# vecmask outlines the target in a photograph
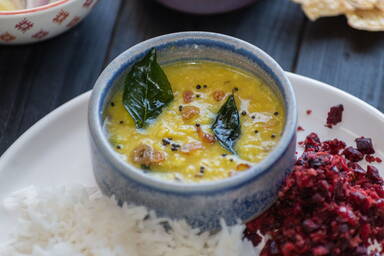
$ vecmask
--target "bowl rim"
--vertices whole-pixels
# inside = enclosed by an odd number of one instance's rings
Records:
[[[189,194],[202,194],[222,192],[237,187],[241,186],[268,173],[268,169],[284,155],[296,134],[297,116],[296,100],[293,88],[291,84],[283,70],[275,60],[259,48],[247,42],[237,38],[217,33],[209,32],[189,31],[168,34],[152,38],[137,44],[128,49],[115,58],[103,71],[97,80],[93,89],[89,104],[88,115],[88,121],[90,137],[93,141],[95,146],[112,166],[125,177],[141,184],[148,188],[168,193]],[[113,83],[126,66],[123,66],[132,59],[136,59],[141,56],[153,47],[165,47],[170,44],[180,41],[187,40],[196,40],[199,39],[206,39],[216,43],[222,43],[231,47],[237,50],[241,49],[267,65],[261,69],[269,68],[273,74],[269,74],[273,80],[279,79],[278,81],[281,85],[280,91],[286,103],[286,124],[282,135],[279,142],[270,154],[260,162],[254,165],[251,169],[229,178],[212,181],[206,181],[199,183],[178,183],[146,174],[140,169],[130,164],[121,158],[118,154],[110,145],[103,129],[103,124],[101,108],[104,98],[107,94],[106,90],[113,88]],[[110,88],[107,87],[111,84]]]
[[[66,4],[67,3],[75,2],[77,0],[59,0],[59,1],[48,4],[41,6],[33,8],[17,10],[13,11],[0,11],[0,17],[3,16],[13,16],[29,14],[35,13],[39,12],[40,13],[47,11],[55,7],[60,7]]]

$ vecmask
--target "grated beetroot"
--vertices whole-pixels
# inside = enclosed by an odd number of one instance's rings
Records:
[[[342,114],[344,110],[344,108],[342,104],[341,104],[331,107],[328,113],[326,124],[326,127],[331,128],[335,125],[341,122],[342,120]]]
[[[383,160],[379,157],[375,157],[371,155],[366,155],[365,160],[370,163],[375,163],[373,162],[381,163],[382,161]]]
[[[298,126],[297,129],[297,131],[304,131],[304,128],[302,126]]]
[[[364,155],[358,150],[350,146],[343,151],[343,155],[349,160],[353,162],[357,162],[361,161],[364,157]]]
[[[361,153],[366,154],[374,154],[375,152],[375,150],[374,150],[371,138],[367,138],[361,137],[362,138],[358,138],[355,140],[357,148]]]
[[[365,158],[365,159],[368,163],[372,163],[376,161],[376,158],[374,156],[370,155],[366,155]]]
[[[346,147],[345,143],[337,139],[321,142],[316,134],[310,133],[303,143],[305,151],[297,161],[292,172],[287,178],[278,195],[278,199],[273,206],[260,216],[247,224],[245,236],[256,245],[261,241],[258,231],[269,238],[261,253],[261,256],[292,256],[296,255],[311,256],[345,255],[352,256],[375,256],[384,255],[384,251],[381,247],[380,251],[368,250],[371,241],[376,241],[384,248],[384,181],[380,176],[377,168],[368,165],[366,170],[357,163],[361,157],[354,154],[359,150],[350,147]]]

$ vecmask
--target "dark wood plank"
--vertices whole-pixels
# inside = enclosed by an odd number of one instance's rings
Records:
[[[383,111],[384,109],[384,64],[383,60],[384,56],[384,33],[379,33],[360,31],[348,27],[344,17],[334,17],[321,19],[315,22],[308,22],[304,35],[301,49],[297,64],[297,73],[301,74],[323,81],[348,92],[362,99]]]
[[[210,16],[196,16],[177,12],[166,8],[152,1],[130,0],[132,1],[125,1],[120,18],[117,24],[109,57],[109,61],[131,46],[143,40],[163,34],[182,31],[196,30],[218,32],[234,36],[250,42],[263,49],[279,61],[283,68],[290,70],[294,62],[296,52],[300,36],[301,28],[304,17],[298,6],[289,1],[273,0],[262,0],[254,5],[241,10],[226,14]]]
[[[131,0],[129,1],[124,1],[121,9],[121,13],[117,22],[114,35],[109,54],[108,61],[110,61],[122,52],[134,45],[146,39],[165,34],[181,31],[196,30],[196,17],[171,10],[164,7],[154,1]]]
[[[244,9],[231,13],[220,15],[210,17],[210,16],[201,17],[197,18],[199,23],[198,30],[216,32],[231,35],[249,42],[261,48],[278,61],[279,64],[286,70],[291,70],[293,65],[297,50],[298,44],[300,40],[301,28],[304,21],[304,16],[297,5],[290,1],[272,0],[261,0],[255,4]]]
[[[101,0],[90,15],[78,26],[72,30],[58,37],[39,44],[9,47],[4,46],[0,47],[0,87],[1,91],[0,98],[0,154],[18,137],[30,126],[49,112],[61,104],[93,87],[94,82],[97,78],[103,66],[109,45],[120,4],[120,0]]]

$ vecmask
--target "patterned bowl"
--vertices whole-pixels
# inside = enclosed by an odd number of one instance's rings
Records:
[[[161,36],[145,41],[127,50],[110,63],[102,73],[96,82],[89,105],[88,119],[89,123],[93,167],[96,180],[103,193],[109,196],[114,195],[119,202],[126,202],[144,206],[155,211],[158,215],[178,219],[184,219],[193,226],[206,230],[216,229],[220,227],[220,218],[224,219],[229,224],[235,224],[238,220],[246,221],[260,214],[273,203],[277,196],[278,189],[294,162],[296,145],[296,128],[297,114],[295,96],[290,83],[280,66],[270,57],[260,49],[242,40],[220,34],[205,32],[183,32]],[[123,160],[110,144],[104,129],[104,111],[114,93],[122,87],[125,73],[129,71],[130,67],[153,47],[157,47],[159,63],[167,63],[185,60],[211,60],[229,64],[255,74],[266,82],[284,100],[286,112],[286,122],[282,136],[276,148],[262,161],[247,171],[226,179],[208,182],[188,184],[169,181],[151,176]]]
[[[0,11],[0,44],[21,44],[37,42],[51,38],[62,33],[78,24],[91,10],[98,0],[60,0],[54,3],[31,9],[12,11]]]

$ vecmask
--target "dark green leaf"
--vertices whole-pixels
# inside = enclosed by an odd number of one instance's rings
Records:
[[[213,125],[212,124],[212,129],[217,139],[221,145],[231,153],[236,154],[234,147],[236,142],[240,136],[241,132],[240,118],[239,115],[234,97],[234,95],[230,95],[227,99],[225,103],[220,109],[218,113],[215,121]]]
[[[123,96],[123,103],[125,108],[134,120],[137,128],[142,128],[148,125],[152,121],[156,119],[161,113],[163,108],[172,101],[174,97],[170,83],[161,67],[157,62],[156,50],[153,48],[143,59],[134,64],[132,68],[126,77]]]

